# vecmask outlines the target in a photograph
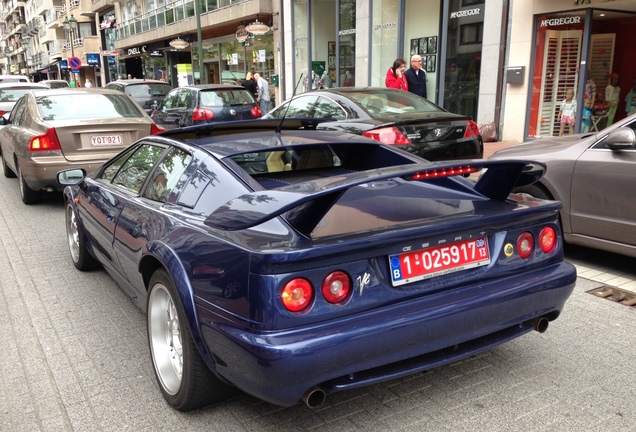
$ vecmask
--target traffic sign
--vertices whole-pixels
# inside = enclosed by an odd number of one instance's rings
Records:
[[[82,62],[80,58],[76,57],[70,57],[68,60],[69,67],[73,70],[75,71],[80,69],[82,64]]]

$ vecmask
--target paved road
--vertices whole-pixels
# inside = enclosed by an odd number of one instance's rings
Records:
[[[602,283],[580,278],[562,316],[543,334],[531,333],[478,356],[424,373],[354,391],[331,395],[320,409],[312,410],[300,405],[289,408],[277,407],[246,396],[190,414],[175,413],[163,401],[150,368],[144,316],[102,270],[84,274],[75,270],[69,259],[65,242],[63,206],[57,196],[40,205],[26,207],[19,200],[16,180],[0,177],[0,431],[163,431],[167,430],[208,431],[513,431],[636,431],[636,387],[633,383],[632,365],[636,355],[635,309],[586,294]]]

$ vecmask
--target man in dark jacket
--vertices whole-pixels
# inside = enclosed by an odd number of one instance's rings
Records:
[[[422,67],[422,57],[417,54],[411,57],[411,67],[404,72],[404,74],[408,83],[408,91],[427,99],[426,73]]]

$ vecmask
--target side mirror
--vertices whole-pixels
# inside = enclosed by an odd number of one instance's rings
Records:
[[[79,184],[84,178],[86,174],[83,169],[74,169],[61,171],[57,174],[57,179],[58,183],[62,186],[71,186]]]
[[[612,150],[625,150],[634,149],[636,145],[636,136],[635,131],[628,127],[621,127],[609,133],[604,142],[605,145]]]

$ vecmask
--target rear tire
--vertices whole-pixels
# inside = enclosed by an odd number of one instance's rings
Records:
[[[32,189],[27,185],[23,177],[21,168],[17,164],[19,186],[21,198],[24,204],[28,205],[37,203],[41,200],[40,192]]]
[[[181,301],[170,277],[164,269],[155,271],[150,281],[147,302],[147,328],[150,351],[153,368],[161,391],[167,403],[178,411],[189,411],[228,399],[237,393],[236,389],[224,383],[211,372],[201,357],[193,340]]]
[[[66,210],[66,227],[67,237],[71,258],[76,268],[81,271],[86,271],[95,269],[100,266],[99,262],[91,255],[85,245],[81,228],[78,220],[76,211],[70,203],[67,203]]]
[[[6,163],[4,156],[0,153],[0,158],[2,158],[2,166],[4,177],[9,178],[15,178],[16,176],[16,174],[10,169]]]

